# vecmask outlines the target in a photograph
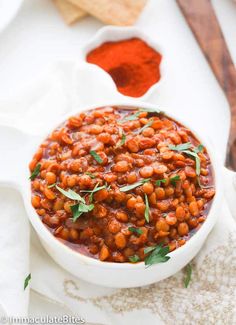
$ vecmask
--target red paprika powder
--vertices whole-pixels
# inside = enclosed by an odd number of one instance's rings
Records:
[[[120,92],[125,95],[135,97],[143,96],[151,86],[159,81],[160,77],[160,64],[162,56],[145,42],[143,40],[136,38],[129,39],[115,42],[107,42],[88,53],[87,58],[87,62],[96,64],[110,74]]]

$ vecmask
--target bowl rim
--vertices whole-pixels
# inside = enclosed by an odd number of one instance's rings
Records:
[[[78,259],[83,264],[108,269],[119,269],[136,270],[146,268],[144,262],[132,263],[127,262],[121,263],[101,261],[92,257],[86,256],[63,243],[63,242],[56,238],[43,223],[31,204],[31,183],[27,178],[27,183],[23,184],[20,189],[23,194],[24,201],[28,216],[36,231],[39,235],[46,243],[51,241],[58,250],[63,250],[65,254],[70,254],[74,259]],[[222,193],[220,187],[220,183],[221,169],[219,165],[218,160],[211,144],[205,139],[202,142],[202,138],[199,134],[193,127],[189,127],[187,123],[173,114],[167,110],[164,110],[165,115],[175,120],[184,126],[190,129],[194,135],[206,148],[212,164],[215,189],[216,193],[214,197],[206,219],[202,226],[196,232],[184,245],[169,253],[168,256],[170,256],[172,260],[178,258],[193,246],[197,244],[200,238],[206,238],[209,233],[212,229],[216,221],[217,209]],[[49,132],[53,130],[71,116],[75,115],[82,112],[105,106],[121,106],[130,107],[131,111],[134,107],[139,108],[148,108],[159,109],[157,105],[155,105],[138,101],[132,102],[123,99],[123,100],[111,102],[104,102],[104,104],[99,103],[99,105],[87,105],[81,108],[72,111],[59,118],[54,127],[50,128]],[[47,136],[48,135],[38,137],[36,142],[31,149],[33,154],[36,151],[38,147]],[[152,268],[168,263],[169,262],[153,265]],[[29,170],[27,165],[27,175],[29,175]]]
[[[80,52],[80,59],[87,64],[92,65],[101,70],[105,72],[109,77],[119,93],[123,96],[127,98],[140,100],[145,101],[151,96],[154,91],[160,88],[163,83],[165,79],[167,69],[166,66],[166,60],[165,51],[162,46],[141,29],[135,26],[124,26],[126,27],[114,26],[108,25],[101,28],[85,43]],[[160,71],[160,79],[154,84],[141,96],[135,97],[129,96],[119,92],[115,83],[110,75],[103,69],[97,65],[92,63],[88,63],[86,59],[87,54],[92,50],[99,46],[105,42],[114,41],[118,41],[128,39],[134,37],[136,37],[141,39],[145,42],[156,51],[160,53],[162,57],[159,67]]]

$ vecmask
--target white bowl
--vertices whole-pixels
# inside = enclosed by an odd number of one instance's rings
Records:
[[[4,30],[15,17],[17,14],[23,2],[23,0],[10,0],[12,1],[6,0],[0,0],[0,32]]]
[[[80,59],[87,63],[86,58],[87,54],[92,50],[96,48],[105,42],[109,42],[110,41],[114,42],[118,41],[132,38],[136,37],[141,39],[147,43],[151,47],[162,55],[162,59],[160,65],[160,71],[161,77],[159,81],[149,88],[149,89],[143,96],[137,97],[132,97],[123,95],[124,97],[129,98],[136,98],[143,101],[147,100],[153,92],[158,92],[163,81],[165,77],[165,71],[166,61],[163,48],[140,29],[136,27],[125,27],[109,26],[105,26],[98,30],[98,31],[85,45],[82,49],[80,55]],[[113,80],[110,75],[106,72],[110,78],[111,82],[115,84]],[[99,69],[103,69],[96,65],[95,66]]]
[[[147,285],[159,281],[172,275],[177,272],[193,259],[193,258],[199,251],[216,221],[221,202],[222,185],[221,170],[217,162],[214,151],[209,143],[200,137],[197,132],[190,127],[193,132],[207,149],[213,166],[216,191],[209,213],[206,220],[202,226],[185,245],[168,254],[171,258],[165,263],[159,264],[146,268],[143,262],[135,264],[127,263],[120,263],[103,262],[86,256],[76,252],[62,243],[52,235],[42,222],[37,214],[31,204],[31,188],[29,179],[29,173],[28,164],[40,144],[47,135],[46,134],[42,137],[36,137],[28,135],[14,128],[4,126],[0,126],[0,149],[5,155],[1,157],[0,164],[0,183],[9,186],[14,187],[20,191],[23,197],[27,214],[42,243],[46,250],[55,261],[65,269],[74,275],[89,282],[104,286],[121,288],[126,287],[133,287]],[[156,106],[149,104],[145,104],[140,101],[136,100],[134,106],[145,108],[156,108]],[[92,107],[81,107],[68,115],[71,115],[97,107],[97,104]],[[125,100],[110,102],[110,105],[130,105],[130,101]],[[56,122],[54,127],[65,120],[68,116]],[[15,168],[15,157],[18,157],[17,165],[18,169]],[[183,120],[179,122],[189,127]],[[174,114],[167,114],[171,117],[175,119]]]

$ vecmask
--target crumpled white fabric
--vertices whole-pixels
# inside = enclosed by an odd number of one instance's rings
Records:
[[[31,271],[32,277],[30,287],[46,298],[66,306],[76,315],[83,317],[87,322],[103,324],[184,324],[204,324],[231,324],[236,323],[236,312],[234,304],[236,297],[236,261],[235,257],[236,241],[236,221],[232,216],[236,216],[234,200],[235,192],[233,180],[234,174],[224,170],[226,201],[222,202],[222,206],[217,224],[209,236],[203,248],[193,262],[193,273],[192,280],[188,289],[183,288],[183,271],[161,282],[144,288],[124,289],[119,290],[92,285],[74,277],[60,267],[50,258],[42,247],[36,234],[29,225],[20,194],[11,189],[0,188],[0,209],[1,213],[0,238],[0,316],[4,314],[10,316],[26,316],[29,299],[29,289],[23,290],[24,279]],[[75,62],[60,62],[51,68],[48,74],[31,86],[16,98],[0,103],[0,124],[7,124],[26,129],[31,134],[45,134],[53,123],[55,119],[86,103],[97,104],[107,101],[113,102],[122,96],[117,93],[107,74],[100,70],[104,82],[97,84],[97,80],[93,76],[94,67],[82,65],[78,70]],[[29,236],[31,232],[31,243]]]

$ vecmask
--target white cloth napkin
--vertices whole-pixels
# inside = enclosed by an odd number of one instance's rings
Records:
[[[235,174],[225,171],[226,200],[222,204],[222,209],[219,213],[218,221],[199,254],[192,262],[193,271],[192,279],[188,288],[184,288],[183,281],[185,274],[184,270],[168,279],[146,287],[129,289],[114,289],[101,287],[90,284],[74,277],[59,266],[50,258],[42,247],[37,236],[30,226],[19,193],[9,189],[0,189],[0,218],[1,222],[0,231],[0,315],[15,316],[27,316],[29,289],[23,290],[24,279],[31,271],[32,277],[30,287],[45,298],[66,306],[76,315],[84,318],[87,322],[113,325],[148,324],[236,324],[236,318],[236,220],[232,216],[236,216],[234,200],[235,191],[232,178]],[[0,101],[0,124],[11,124],[35,134],[45,133],[53,122],[54,119],[87,102],[113,101],[121,95],[116,95],[108,77],[101,71],[105,83],[97,85],[96,80],[93,76],[93,67],[85,75],[82,67],[76,71],[76,64],[72,62],[61,63],[53,67],[48,74],[27,89],[27,91],[12,100]],[[29,232],[31,232],[31,245],[29,241]],[[84,90],[89,84],[89,92]],[[77,74],[83,73],[83,79]]]

